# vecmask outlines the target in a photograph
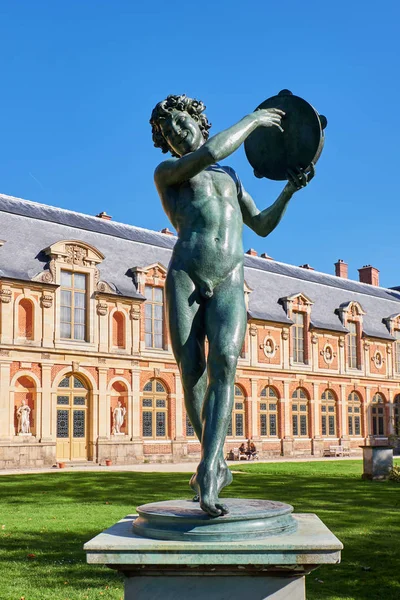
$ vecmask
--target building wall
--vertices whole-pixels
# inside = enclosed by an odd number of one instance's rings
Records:
[[[0,468],[52,465],[57,461],[57,416],[60,381],[71,374],[81,381],[88,392],[86,420],[87,434],[84,459],[100,462],[110,459],[115,463],[196,459],[200,456],[200,444],[187,427],[181,379],[172,352],[164,319],[162,327],[163,342],[161,348],[149,348],[146,339],[146,301],[118,296],[108,284],[101,282],[98,267],[102,259],[95,249],[82,246],[86,254],[75,249],[73,255],[64,253],[56,246],[52,251],[52,275],[27,282],[4,280],[0,282]],[[238,363],[236,382],[243,394],[244,412],[243,431],[236,437],[228,437],[225,446],[226,452],[240,445],[243,440],[253,437],[261,457],[284,455],[321,455],[330,445],[347,444],[355,455],[363,443],[383,443],[394,430],[395,399],[400,392],[400,374],[396,371],[395,342],[363,337],[362,316],[353,305],[342,318],[357,321],[358,368],[349,368],[348,334],[310,329],[312,303],[300,294],[286,302],[286,313],[291,319],[296,312],[304,313],[304,362],[295,362],[294,326],[253,319],[249,319],[243,353]],[[85,341],[63,340],[60,327],[61,311],[60,273],[62,269],[85,274],[87,289],[86,320],[87,329]],[[144,390],[147,382],[157,380],[165,391],[166,407],[165,435],[143,436]],[[144,295],[147,287],[164,289],[166,271],[162,264],[134,270],[139,292]],[[273,389],[277,404],[276,435],[262,435],[261,423],[264,405],[273,405],[274,400],[262,394],[265,387]],[[348,396],[355,391],[361,400],[360,435],[349,432]],[[30,433],[18,432],[18,410],[24,401],[30,409]],[[372,404],[380,394],[384,432],[373,436],[374,414]],[[122,432],[115,433],[113,414],[119,400],[126,410]],[[323,413],[323,393],[333,398],[333,413]],[[323,416],[334,416],[334,432],[323,429]],[[300,387],[305,398],[292,398]],[[294,434],[293,423],[298,416],[298,432]]]

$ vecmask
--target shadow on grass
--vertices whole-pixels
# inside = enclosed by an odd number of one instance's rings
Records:
[[[0,535],[0,542],[6,552],[0,552],[3,567],[15,563],[25,565],[24,578],[46,581],[55,590],[67,578],[73,588],[80,591],[85,587],[104,587],[105,582],[118,582],[117,576],[107,569],[85,564],[83,544],[116,521],[133,512],[139,504],[170,499],[191,497],[187,474],[175,473],[63,473],[40,475],[5,476],[0,479],[1,520],[7,527]],[[235,474],[233,484],[225,491],[224,496],[278,500],[292,504],[297,512],[315,512],[345,545],[340,565],[320,568],[315,574],[310,575],[307,582],[309,599],[400,600],[400,485],[390,482],[375,483],[361,480],[359,474],[343,473],[343,467],[332,468],[335,475],[329,475],[329,467],[309,475],[302,467],[297,474],[295,466],[278,468],[267,465],[242,468],[243,473]],[[33,562],[26,558],[29,552],[36,555]],[[8,572],[2,567],[5,579]]]

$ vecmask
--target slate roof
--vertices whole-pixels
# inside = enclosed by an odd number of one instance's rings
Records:
[[[165,234],[80,213],[0,194],[0,240],[6,241],[0,249],[0,277],[24,280],[29,280],[42,271],[47,259],[42,252],[45,248],[58,241],[67,239],[80,240],[92,245],[105,255],[105,259],[99,266],[101,279],[108,282],[119,294],[130,297],[140,297],[129,272],[132,267],[143,267],[158,261],[167,267],[176,238]],[[313,303],[311,317],[311,327],[346,333],[336,311],[341,305],[350,301],[358,301],[366,312],[363,318],[364,335],[392,340],[383,319],[400,312],[400,290],[377,287],[259,257],[245,255],[245,281],[252,290],[249,302],[249,313],[252,318],[290,324],[279,298],[303,292]]]

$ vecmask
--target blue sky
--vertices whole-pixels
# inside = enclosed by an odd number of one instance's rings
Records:
[[[309,263],[316,269],[330,273],[338,257],[349,263],[350,278],[358,279],[357,269],[368,263],[380,269],[382,286],[400,285],[399,168],[400,111],[399,106],[399,33],[400,5],[396,0],[304,2],[229,1],[171,2],[156,0],[140,4],[133,0],[3,0],[0,4],[1,64],[1,95],[0,192],[91,214],[104,210],[120,221],[158,230],[169,225],[153,185],[153,170],[164,155],[153,147],[148,119],[154,104],[170,93],[184,93],[204,100],[214,133],[236,122],[265,99],[286,87],[307,100],[329,119],[325,148],[317,167],[317,175],[309,187],[295,195],[281,224],[266,240],[245,228],[244,245],[294,265]],[[261,209],[274,202],[283,184],[255,178],[241,148],[225,162],[233,166]]]

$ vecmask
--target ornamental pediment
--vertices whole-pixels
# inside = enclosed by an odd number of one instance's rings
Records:
[[[85,266],[95,266],[104,260],[104,255],[96,248],[84,242],[75,240],[65,240],[54,243],[43,251],[52,259],[57,260],[67,264]]]
[[[290,313],[293,310],[299,310],[303,309],[304,311],[309,312],[311,308],[314,303],[310,298],[303,293],[299,293],[288,296],[279,299],[279,303],[283,304],[286,313]]]
[[[336,311],[344,325],[347,319],[356,318],[362,318],[366,313],[360,303],[356,301],[348,301],[350,302],[342,303]]]
[[[151,278],[155,284],[159,283],[165,279],[167,274],[167,269],[161,262],[157,262],[146,266],[140,267],[136,266],[131,268],[130,271],[132,274],[136,284],[138,287],[138,284],[145,284]]]
[[[382,321],[386,326],[388,330],[392,335],[395,329],[400,329],[400,313],[395,313],[383,319],[382,320]]]

